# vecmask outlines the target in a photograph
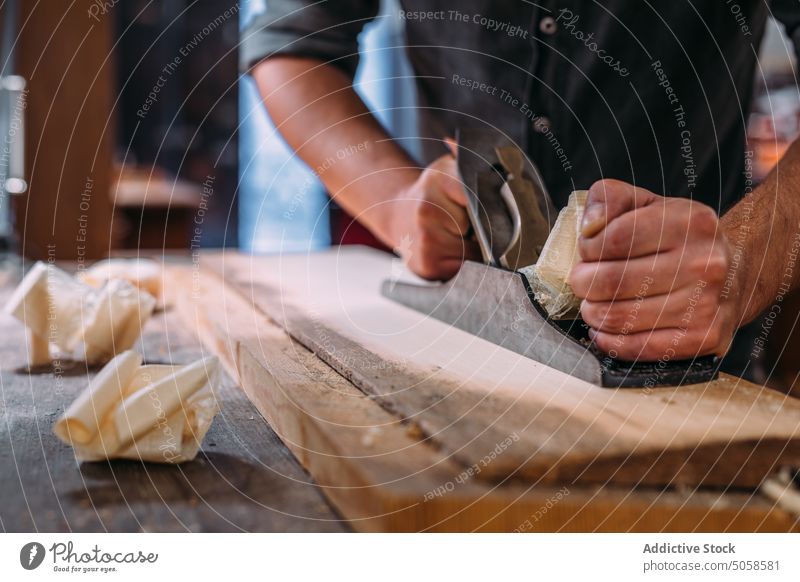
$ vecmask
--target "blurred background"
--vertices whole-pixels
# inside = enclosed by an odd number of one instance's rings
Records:
[[[269,0],[159,0],[75,0],[68,3],[27,0],[0,0],[0,64],[0,131],[3,135],[0,167],[0,245],[13,256],[85,261],[139,249],[189,253],[204,248],[234,247],[257,253],[303,252],[342,243],[377,244],[371,236],[331,202],[315,176],[286,148],[262,107],[252,80],[236,69],[241,30],[254,15],[269,8]],[[396,0],[385,0],[380,17],[368,26],[361,38],[362,56],[356,87],[390,132],[414,155],[417,151],[411,72],[402,51],[402,23],[397,19]],[[750,116],[749,137],[755,181],[761,180],[800,132],[800,98],[796,87],[794,51],[778,25],[772,24],[762,49],[755,104]],[[776,326],[763,365],[772,383],[786,387],[798,384],[798,365],[788,356],[800,353],[800,334],[794,333],[800,306],[797,297]]]

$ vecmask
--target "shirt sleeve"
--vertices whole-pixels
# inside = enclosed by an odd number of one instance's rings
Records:
[[[795,0],[774,0],[771,4],[771,10],[774,17],[784,25],[786,34],[791,40],[795,50],[795,54],[798,58],[800,63],[800,4]]]
[[[352,76],[358,64],[358,37],[365,24],[377,16],[380,0],[268,0],[265,12],[255,18],[242,32],[239,61],[242,72],[248,72],[259,62],[274,55],[291,55],[317,58],[340,68]]]

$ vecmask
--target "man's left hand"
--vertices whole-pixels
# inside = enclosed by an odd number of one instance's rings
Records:
[[[709,354],[725,355],[741,319],[735,288],[726,282],[730,267],[730,248],[714,210],[706,205],[683,198],[666,198],[617,180],[600,180],[590,188],[579,241],[580,262],[572,270],[570,282],[576,295],[582,299],[581,315],[590,328],[590,336],[600,349],[617,359],[649,361],[680,359]]]

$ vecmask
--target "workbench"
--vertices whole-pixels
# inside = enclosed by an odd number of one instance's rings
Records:
[[[121,461],[77,464],[71,449],[52,434],[52,425],[97,371],[77,362],[59,361],[57,370],[50,366],[28,372],[25,365],[25,334],[21,323],[4,314],[0,318],[0,530],[7,532],[168,532],[307,531],[340,532],[350,529],[326,501],[322,493],[233,381],[226,375],[217,394],[221,410],[207,435],[196,460],[177,466]],[[174,310],[158,313],[147,323],[139,348],[148,363],[187,363],[207,354],[195,338],[177,318]],[[0,300],[3,304],[19,278],[18,271],[7,276],[0,290]]]
[[[374,347],[353,346],[331,326],[331,313],[346,322],[357,313],[329,311],[323,295],[303,304],[312,316],[307,322],[292,315],[307,283],[326,280],[325,265],[354,261],[375,278],[390,259],[364,251],[334,251],[320,257],[251,258],[235,252],[203,255],[202,260],[168,261],[165,278],[171,308],[148,321],[140,344],[146,363],[186,363],[211,352],[219,356],[229,374],[218,393],[221,408],[196,460],[176,467],[118,461],[77,465],[70,450],[51,434],[52,423],[96,372],[78,363],[62,363],[63,371],[24,369],[23,327],[5,315],[0,321],[3,423],[0,435],[0,526],[9,531],[496,531],[797,531],[800,521],[751,488],[660,486],[639,483],[583,482],[567,471],[533,480],[534,462],[510,471],[506,466],[533,434],[526,427],[511,433],[493,421],[477,434],[469,428],[503,403],[500,393],[473,401],[467,385],[447,396],[449,412],[433,401],[438,389],[448,387],[434,376],[423,378],[413,394],[431,402],[418,414],[405,410],[410,392],[378,394],[364,389],[365,381],[401,381],[408,373],[406,362],[376,361]],[[760,389],[724,380],[721,389],[754,398],[758,409],[765,409]],[[656,392],[664,407],[681,406],[693,392]],[[517,405],[498,415],[512,424],[534,399],[522,393]],[[558,442],[574,433],[562,431],[551,409],[542,418]],[[439,431],[434,423],[446,420],[453,407],[465,406],[470,412]],[[507,356],[477,344],[468,348],[503,365]],[[296,339],[303,331],[320,342],[314,351]],[[541,377],[553,384],[563,377],[547,368]],[[480,456],[486,443],[496,448],[485,465]],[[338,283],[318,287],[336,300]],[[596,442],[599,434],[590,432],[581,446]],[[608,399],[608,392],[590,392],[590,398]],[[454,360],[445,358],[440,371],[446,372]],[[3,285],[6,297],[14,282]],[[366,309],[372,298],[358,303]]]

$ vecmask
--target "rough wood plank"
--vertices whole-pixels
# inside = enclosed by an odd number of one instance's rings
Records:
[[[356,529],[368,531],[785,531],[797,526],[793,518],[762,499],[746,494],[723,494],[718,492],[632,491],[621,488],[536,487],[510,482],[494,485],[475,479],[474,472],[418,436],[417,432],[377,404],[288,335],[249,301],[209,271],[169,268],[169,287],[181,292],[177,307],[184,321],[222,358],[230,372],[239,377],[242,387],[277,432]]]
[[[0,315],[0,530],[9,532],[190,531],[340,531],[349,529],[329,506],[322,494],[229,377],[218,393],[222,411],[215,420],[196,460],[176,467],[123,461],[77,464],[72,451],[52,434],[52,424],[97,371],[79,363],[60,361],[57,368],[39,368],[30,375],[24,367],[26,361],[24,331],[18,321]],[[140,347],[149,362],[189,362],[202,356],[202,348],[172,311],[155,316],[146,326]],[[8,294],[7,286],[0,297],[3,304]]]
[[[708,384],[671,388],[612,390],[593,386],[405,308],[379,296],[379,284],[397,269],[388,255],[364,249],[343,249],[309,256],[247,257],[231,253],[211,258],[207,263],[293,336],[364,391],[378,398],[383,405],[414,423],[467,467],[494,451],[511,436],[515,440],[479,475],[483,478],[523,477],[533,482],[562,483],[672,484],[756,487],[778,464],[800,464],[800,401],[729,376]]]

